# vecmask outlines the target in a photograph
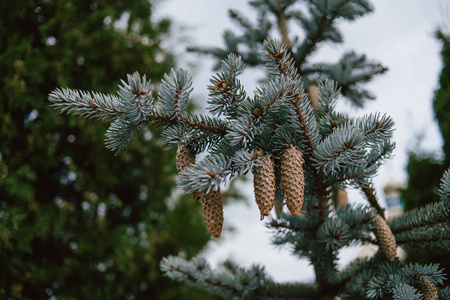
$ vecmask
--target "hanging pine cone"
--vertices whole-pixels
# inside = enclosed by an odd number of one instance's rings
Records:
[[[184,170],[188,167],[194,164],[195,164],[195,154],[190,148],[190,147],[183,144],[181,144],[178,148],[178,150],[176,154],[176,165],[178,172],[180,172]]]
[[[177,153],[176,154],[176,166],[179,173],[195,163],[195,154],[191,149],[190,147],[183,144],[181,144],[178,149]],[[191,194],[191,195],[194,199],[199,200],[201,199],[201,193],[197,191]]]
[[[424,298],[424,300],[438,300],[438,294],[436,286],[429,280],[427,279],[418,283],[418,287]]]
[[[208,194],[204,193],[202,196],[202,207],[204,219],[208,229],[211,233],[216,238],[220,236],[223,224],[223,205],[221,197],[220,191],[210,191]]]
[[[343,207],[344,206],[348,205],[348,197],[347,192],[343,189],[338,189],[336,193],[336,208],[338,209]]]
[[[286,200],[286,204],[288,208],[292,215],[298,215],[300,212],[303,204],[304,196],[304,180],[303,161],[302,154],[297,147],[291,146],[283,151],[281,159],[281,185],[284,196]]]
[[[374,221],[375,227],[374,232],[377,239],[378,244],[382,252],[389,261],[394,261],[396,256],[396,243],[395,238],[390,228],[382,217],[378,215],[374,216]]]
[[[275,177],[274,162],[268,155],[264,154],[260,159],[260,165],[253,167],[253,172],[254,180],[253,178],[254,187],[255,199],[260,211],[262,216],[268,216],[270,213],[275,203]]]

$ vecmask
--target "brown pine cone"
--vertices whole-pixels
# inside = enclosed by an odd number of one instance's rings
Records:
[[[301,211],[304,199],[304,181],[303,160],[301,151],[296,147],[291,146],[283,151],[281,159],[281,185],[284,196],[286,200],[286,204],[288,208],[292,215],[298,215]]]
[[[176,166],[179,173],[195,163],[195,153],[191,150],[189,146],[183,144],[181,145],[180,145],[176,154]],[[190,194],[194,199],[199,200],[201,199],[201,192],[197,191],[194,191],[196,192]]]
[[[438,294],[436,286],[429,280],[427,279],[424,281],[422,281],[418,283],[418,287],[424,298],[424,300],[438,300]]]
[[[190,149],[190,147],[183,144],[181,145],[180,145],[176,154],[176,165],[178,172],[180,172],[184,170],[188,167],[194,164],[195,164],[195,156],[194,152]]]
[[[343,189],[338,189],[336,193],[336,208],[338,209],[344,206],[348,205],[348,197],[347,192]]]
[[[254,186],[255,200],[258,206],[262,216],[268,216],[270,213],[275,203],[275,172],[274,163],[272,159],[265,153],[260,159],[260,164],[254,167],[253,172],[254,179],[253,180]]]
[[[202,206],[203,214],[206,225],[208,229],[214,237],[219,237],[221,233],[224,218],[223,217],[223,205],[221,197],[220,191],[211,191],[208,193],[202,193]]]
[[[395,260],[397,250],[395,238],[390,228],[382,217],[378,215],[374,216],[374,221],[375,227],[374,232],[380,249],[387,259],[391,262]]]

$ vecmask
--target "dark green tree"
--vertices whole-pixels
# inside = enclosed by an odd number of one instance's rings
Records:
[[[56,86],[75,86],[80,89],[95,88],[103,92],[114,91],[122,74],[135,70],[144,73],[153,80],[152,87],[156,87],[164,74],[174,63],[174,56],[161,47],[161,41],[170,30],[170,21],[166,19],[156,22],[151,20],[154,1],[28,0],[10,2],[2,1],[0,5],[0,71],[2,75],[0,99],[0,299],[45,299],[53,295],[60,299],[196,299],[205,297],[185,285],[176,284],[160,275],[159,264],[162,257],[181,252],[189,257],[201,250],[209,239],[199,208],[200,204],[187,196],[181,201],[173,194],[175,187],[175,167],[174,152],[164,152],[158,129],[145,129],[126,153],[117,156],[104,150],[103,141],[106,127],[72,117],[62,116],[48,105],[47,94]]]
[[[213,76],[208,87],[207,113],[193,113],[186,110],[192,89],[192,79],[185,70],[174,70],[164,78],[156,97],[149,93],[150,85],[146,77],[135,72],[119,85],[118,95],[106,94],[56,87],[49,93],[49,100],[54,108],[85,118],[109,119],[111,124],[107,131],[106,147],[115,150],[124,150],[139,130],[155,123],[163,128],[163,142],[170,148],[177,146],[178,186],[201,202],[205,221],[213,236],[220,236],[224,220],[221,193],[224,185],[231,179],[252,171],[255,199],[262,217],[269,217],[268,227],[273,231],[273,244],[289,247],[293,255],[309,260],[315,271],[315,283],[276,283],[268,276],[262,266],[241,267],[228,260],[222,267],[214,270],[202,256],[186,260],[184,255],[166,257],[161,263],[161,269],[174,280],[187,282],[219,296],[237,299],[395,299],[400,300],[423,299],[449,299],[450,288],[441,286],[445,275],[438,265],[405,264],[397,259],[397,248],[426,248],[449,253],[450,237],[450,170],[446,171],[441,180],[439,194],[441,201],[409,212],[394,219],[386,220],[372,182],[381,164],[390,157],[395,145],[391,140],[395,123],[389,116],[377,113],[352,118],[339,112],[335,106],[342,93],[357,106],[372,97],[362,84],[386,69],[379,64],[368,62],[364,56],[349,54],[337,64],[311,64],[303,55],[309,56],[320,42],[341,40],[334,21],[340,18],[351,20],[370,11],[372,6],[365,0],[319,0],[309,1],[279,0],[250,1],[262,13],[257,26],[232,13],[245,32],[242,36],[226,33],[226,49],[199,50],[221,57],[220,71]],[[342,271],[337,268],[340,250],[354,243],[377,244],[378,252],[370,258],[357,259]],[[250,97],[238,78],[245,68],[244,62],[262,64],[266,67],[267,80]],[[358,188],[367,199],[367,205],[348,205],[342,199],[338,202],[339,195],[348,185]],[[304,39],[288,39],[286,22],[288,18],[301,22],[305,31]],[[282,42],[267,36],[270,23],[264,14],[269,11],[274,14],[280,29]],[[316,93],[308,92],[303,88],[323,76],[337,79],[318,81]],[[202,159],[196,161],[195,154],[204,153]],[[301,4],[305,4],[306,10],[295,10]]]
[[[431,203],[439,202],[439,197],[437,188],[440,180],[440,175],[450,164],[450,36],[442,30],[438,30],[435,37],[442,43],[441,58],[442,56],[443,66],[439,80],[439,87],[435,92],[433,103],[434,113],[444,140],[443,149],[443,157],[439,158],[434,154],[416,150],[410,152],[407,167],[408,179],[407,188],[401,191],[401,197],[405,205],[406,211]],[[410,261],[414,261],[422,263],[427,262],[432,262],[439,263],[448,270],[450,267],[450,258],[444,253],[434,253],[421,249],[409,249],[407,259]]]

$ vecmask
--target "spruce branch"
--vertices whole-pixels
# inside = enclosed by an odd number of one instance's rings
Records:
[[[343,20],[352,21],[373,11],[373,6],[366,0],[318,1],[310,1],[304,4],[307,9],[301,10],[294,7],[296,3],[301,1],[263,0],[265,1],[249,1],[258,14],[258,21],[255,26],[235,10],[230,11],[229,15],[239,26],[243,34],[232,34],[228,30],[223,35],[226,47],[223,49],[214,47],[206,48],[191,47],[187,50],[199,53],[212,55],[219,59],[224,59],[228,53],[235,53],[241,56],[244,62],[250,66],[264,65],[266,61],[258,56],[258,52],[270,35],[271,28],[275,24],[286,47],[293,54],[293,63],[298,73],[305,77],[306,85],[315,84],[327,77],[336,81],[341,89],[340,92],[345,96],[356,106],[361,107],[366,100],[370,100],[375,97],[361,86],[376,76],[384,73],[388,69],[379,63],[369,60],[363,55],[358,55],[351,51],[346,53],[336,64],[311,64],[308,59],[319,45],[327,42],[334,43],[342,43],[343,39],[340,31],[337,27],[337,20]],[[298,23],[302,28],[305,34],[301,37],[297,36],[289,36],[289,25],[291,21]]]
[[[160,91],[158,96],[160,100],[158,109],[173,118],[174,118],[184,113],[186,109],[189,96],[193,89],[191,88],[192,84],[192,79],[187,73],[187,72],[181,69],[176,72],[173,68],[171,71],[171,76],[165,74],[165,75],[160,87]]]
[[[112,119],[125,114],[121,109],[119,104],[121,100],[118,96],[98,93],[92,93],[85,91],[79,91],[66,88],[61,89],[57,88],[49,94],[49,101],[53,103],[53,107],[56,109],[79,116],[79,117],[101,119],[108,118]]]
[[[135,124],[131,123],[127,118],[120,118],[113,121],[108,129],[105,134],[105,140],[106,148],[116,152],[120,152],[128,147],[132,142],[135,136],[139,132],[140,127]]]
[[[269,228],[274,230],[283,235],[294,235],[298,233],[307,233],[311,234],[315,233],[317,229],[317,225],[310,222],[307,218],[294,216],[285,214],[282,214],[275,219],[271,219],[267,226]]]
[[[330,111],[318,119],[319,132],[322,137],[322,138],[326,138],[328,136],[337,128],[343,125],[348,123],[348,117],[338,112],[332,111]],[[318,106],[320,107],[316,110],[316,114],[319,115],[322,107]]]
[[[420,208],[414,209],[405,213],[401,216],[394,219],[389,222],[393,232],[399,240],[399,243],[410,244],[417,243],[424,247],[429,246],[435,249],[445,249],[449,246],[450,218],[450,207],[448,204],[448,196],[450,193],[450,173],[448,169],[441,179],[441,184],[439,192],[443,202],[432,203]]]
[[[390,158],[392,153],[395,148],[396,144],[395,143],[388,140],[385,140],[373,145],[368,154],[368,160],[366,164],[366,168],[370,168],[373,166],[379,166],[381,163]]]
[[[348,296],[353,293],[360,294],[371,279],[373,278],[374,272],[371,268],[373,261],[367,258],[358,258],[353,261],[342,271],[335,274],[331,279],[330,283],[334,286],[340,289],[339,294],[345,299],[352,299]]]
[[[324,244],[327,249],[334,251],[336,251],[349,244],[352,238],[349,227],[342,219],[334,218],[328,218],[319,228],[317,231],[317,236],[320,242]]]
[[[173,118],[173,116],[162,112],[155,108],[155,111],[148,117],[147,122],[154,122],[161,126],[182,125],[187,126],[187,127],[222,136],[226,135],[228,128],[228,122],[226,121],[200,114],[194,115],[186,113],[180,114],[177,118]]]
[[[231,172],[230,168],[231,166],[231,161],[227,159],[224,155],[219,154],[217,155],[209,155],[194,165],[189,167],[182,171],[178,177],[178,187],[185,189],[190,193],[198,191],[204,191],[207,193],[212,190],[218,191],[221,184],[225,183]]]
[[[319,131],[316,119],[315,118],[313,109],[309,100],[302,94],[295,97],[294,96],[291,100],[298,123],[304,135],[306,143],[310,151],[314,151],[319,140]]]
[[[310,151],[314,150],[319,140],[319,132],[316,118],[311,103],[306,97],[297,71],[286,47],[278,41],[271,39],[264,43],[264,49],[263,58],[269,70],[269,73],[276,78],[281,76],[281,82],[286,81],[287,90],[281,91],[282,96],[286,95],[287,98],[293,107],[298,125],[303,133],[307,145]]]
[[[303,14],[296,14],[299,23],[307,34],[307,35],[301,44],[297,47],[295,56],[296,66],[300,72],[301,72],[306,61],[307,56],[311,54],[320,42],[331,38],[336,42],[341,42],[342,40],[336,30],[332,25],[337,16],[338,9],[350,1],[341,1],[339,6],[332,10],[330,8],[327,1],[323,3],[323,1],[313,2],[309,9],[311,17],[309,18]]]
[[[150,80],[146,80],[146,75],[142,77],[136,72],[131,75],[127,75],[127,82],[121,80],[121,84],[119,87],[118,94],[122,100],[120,103],[120,109],[126,113],[126,117],[129,123],[137,125],[138,124],[145,121],[148,116],[152,113],[153,107],[152,108],[153,98],[150,89]]]
[[[447,287],[440,289],[438,289],[438,299],[445,300],[450,300],[450,286],[447,286]]]
[[[416,228],[411,230],[396,234],[396,239],[399,244],[404,246],[408,248],[414,247],[415,248],[421,248],[425,249],[429,251],[439,252],[443,252],[447,251],[450,244],[450,223],[447,221],[446,223],[442,223],[431,226]]]
[[[307,35],[300,46],[299,44],[295,57],[297,67],[301,72],[308,57],[316,48],[320,43],[327,41],[338,43],[342,43],[342,36],[335,26],[335,21],[340,18],[343,18],[349,20],[353,20],[372,11],[373,9],[368,2],[364,1],[342,0],[344,1],[310,1],[311,5],[309,7],[309,18],[302,13],[294,14]]]
[[[358,167],[362,162],[362,158],[365,154],[364,148],[360,147],[363,142],[364,137],[362,132],[353,126],[347,125],[338,128],[320,143],[314,151],[312,155],[313,157],[313,165],[327,173],[332,173],[337,172],[349,165],[351,166]]]
[[[394,295],[394,293],[403,297],[403,293],[412,297],[417,290],[415,287],[420,285],[423,281],[428,280],[435,285],[439,285],[443,283],[444,275],[437,264],[424,265],[412,264],[402,267],[401,268],[397,261],[392,264],[382,264],[372,280],[368,283],[366,291],[366,296],[371,299],[384,298],[389,295]],[[400,299],[416,299],[414,298],[397,298]]]
[[[404,283],[401,283],[392,289],[393,293],[393,299],[398,300],[416,300],[422,299],[422,298],[418,290],[412,286]]]
[[[234,168],[238,174],[245,174],[249,171],[253,169],[253,167],[260,163],[261,163],[260,159],[262,152],[263,151],[256,151],[254,150],[250,152],[251,151],[245,150],[237,150],[232,158],[232,163]]]
[[[368,143],[373,143],[375,144],[382,143],[391,138],[393,133],[393,127],[395,124],[391,117],[386,115],[380,116],[380,113],[371,113],[371,114],[357,118],[354,122],[354,125],[361,130]]]
[[[348,52],[335,64],[329,65],[315,66],[315,68],[322,69],[321,76],[317,77],[320,78],[325,75],[337,82],[341,88],[341,93],[346,97],[357,107],[363,107],[365,100],[372,100],[375,98],[369,91],[362,88],[362,84],[368,82],[378,75],[385,73],[388,69],[379,63],[368,61],[365,55],[359,55],[354,52]]]
[[[231,18],[245,30],[249,31],[254,30],[254,28],[246,18],[236,10],[230,9],[228,12],[229,17]]]
[[[399,239],[398,244],[402,246],[402,247],[406,249],[413,250],[421,249],[427,251],[431,253],[447,253],[450,246],[450,237],[432,236],[427,236],[423,235],[419,237],[414,237],[408,238],[404,240]]]
[[[262,57],[263,61],[265,65],[269,70],[269,74],[276,77],[280,76],[287,78],[295,78],[298,74],[293,61],[290,53],[285,45],[279,41],[275,39],[269,39],[264,42],[263,47],[264,51]]]
[[[424,227],[431,226],[437,224],[444,224],[449,222],[450,216],[450,209],[442,202],[437,203],[432,203],[420,208],[414,209],[403,214],[403,215],[393,219],[388,222],[392,230],[395,235],[399,234]]]
[[[332,80],[327,79],[319,83],[318,88],[317,102],[318,106],[316,110],[315,108],[316,115],[319,120],[333,112],[337,102],[340,93],[340,89],[336,82]],[[336,127],[337,125],[333,126]]]
[[[345,205],[336,210],[337,216],[346,222],[351,229],[357,229],[371,223],[371,218],[374,214],[373,210],[371,207],[364,205]]]
[[[208,109],[211,114],[219,116],[224,113],[227,118],[235,118],[240,105],[246,98],[246,94],[244,89],[237,77],[241,74],[245,66],[242,62],[240,57],[233,54],[229,54],[226,59],[222,61],[221,72],[211,79],[212,85],[208,86],[209,92]]]
[[[226,138],[232,146],[243,145],[245,148],[251,140],[255,139],[256,135],[261,132],[260,128],[255,123],[255,117],[251,116],[243,116],[231,122],[229,129],[227,133]]]
[[[441,183],[439,192],[441,199],[446,207],[449,208],[450,208],[450,168],[446,170],[442,178],[441,179]]]
[[[212,272],[211,268],[204,258],[195,258],[190,262],[178,257],[169,256],[164,259],[160,265],[163,272],[169,277],[178,280],[187,280],[190,284],[204,288],[207,287],[215,294],[222,296],[227,295],[232,296],[236,296],[243,299],[316,299],[317,293],[312,284],[279,284],[268,279],[264,269],[258,266],[253,266],[249,269],[239,268],[235,265],[231,265],[231,272]],[[228,263],[228,269],[230,268],[230,263]]]

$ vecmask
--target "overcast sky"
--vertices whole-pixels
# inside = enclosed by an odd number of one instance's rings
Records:
[[[314,61],[337,61],[343,52],[352,49],[382,63],[389,68],[388,73],[375,79],[368,87],[378,97],[362,110],[350,109],[344,99],[339,107],[354,116],[376,111],[390,115],[396,123],[396,131],[393,138],[397,145],[394,158],[381,169],[379,175],[375,181],[379,196],[383,198],[382,187],[392,177],[405,182],[406,153],[417,146],[417,135],[422,135],[421,147],[439,153],[442,144],[442,140],[432,112],[432,102],[434,90],[438,87],[438,79],[442,65],[440,57],[440,45],[433,36],[434,31],[445,19],[449,19],[449,4],[444,0],[377,0],[372,2],[375,7],[375,12],[352,23],[342,22],[340,26],[344,37],[343,45],[322,47],[314,56]],[[207,92],[206,87],[209,83],[209,78],[215,73],[211,70],[214,60],[185,52],[186,45],[208,46],[223,46],[222,34],[225,29],[239,29],[229,20],[227,11],[231,8],[239,10],[254,21],[255,12],[242,0],[165,0],[160,3],[157,11],[160,16],[168,16],[174,21],[174,32],[171,40],[167,44],[179,57],[178,65],[190,71],[194,78],[194,97],[206,103]],[[204,255],[214,264],[231,257],[246,267],[256,263],[264,265],[269,274],[279,281],[313,281],[313,271],[306,261],[300,261],[290,255],[288,249],[279,249],[270,244],[271,234],[259,220],[259,212],[254,202],[252,187],[246,184],[243,188],[250,200],[248,205],[241,203],[231,205],[225,208],[225,226],[233,226],[237,230],[232,233],[225,232],[217,243],[211,245]],[[255,89],[257,79],[262,77],[260,72],[250,68],[241,79],[249,94]],[[356,202],[364,200],[358,192],[350,192],[350,202]],[[350,248],[343,256],[343,265],[347,264],[355,250]]]

